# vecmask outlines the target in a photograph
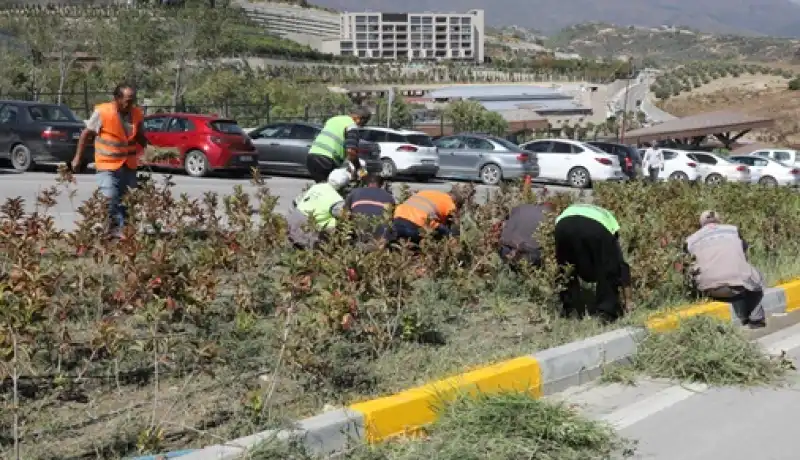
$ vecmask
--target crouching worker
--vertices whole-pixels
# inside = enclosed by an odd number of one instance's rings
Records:
[[[344,205],[344,199],[340,193],[349,183],[350,175],[345,169],[336,169],[329,174],[327,182],[314,185],[300,196],[294,200],[288,214],[287,219],[290,240],[298,249],[312,249],[320,240],[324,240],[327,232],[332,230],[337,225],[337,218],[341,216]],[[309,228],[310,221],[313,228]]]
[[[379,175],[370,175],[365,178],[365,186],[354,189],[346,196],[344,207],[346,212],[355,223],[356,239],[361,242],[367,242],[386,235],[386,226],[380,222],[387,209],[395,205],[396,201],[393,195],[383,188],[385,180]]]
[[[526,263],[532,266],[541,266],[541,247],[535,235],[540,225],[547,216],[550,206],[545,204],[523,204],[512,209],[508,217],[502,225],[502,232],[500,236],[500,244],[499,253],[502,259],[508,263],[515,270],[520,268],[521,264]]]
[[[405,240],[417,245],[419,244],[425,229],[430,229],[437,238],[452,236],[458,236],[458,231],[455,225],[456,216],[458,211],[466,201],[462,194],[454,190],[449,193],[433,190],[422,190],[413,195],[407,200],[396,207],[394,213],[391,228],[391,238],[396,241]]]
[[[696,260],[691,268],[694,287],[699,293],[715,300],[731,303],[742,324],[754,328],[765,327],[765,314],[761,301],[763,297],[764,281],[762,274],[747,261],[746,254],[747,244],[741,239],[737,226],[722,224],[715,211],[704,211],[700,217],[700,230],[688,237],[686,243],[686,251]]]
[[[557,217],[554,231],[557,263],[562,267],[569,265],[573,267],[565,288],[560,295],[564,315],[570,315],[581,311],[581,292],[579,279],[596,285],[595,303],[587,308],[589,314],[596,314],[605,321],[613,321],[621,317],[630,306],[631,297],[630,286],[630,268],[624,259],[618,238],[620,226],[612,213],[604,208],[587,204],[573,204],[568,207]]]

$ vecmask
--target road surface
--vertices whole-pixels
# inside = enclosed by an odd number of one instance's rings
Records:
[[[0,169],[0,205],[10,198],[21,197],[26,200],[26,210],[31,213],[35,210],[36,198],[40,191],[56,184],[56,174],[51,172],[36,172],[18,173],[5,169]],[[75,221],[79,216],[76,211],[80,204],[94,193],[96,185],[93,173],[76,175],[77,185],[71,185],[69,189],[61,188],[62,194],[56,207],[50,211],[60,229],[73,230]],[[241,185],[246,193],[255,196],[256,188],[250,184],[249,179],[242,179],[222,177],[213,177],[197,179],[175,174],[172,179],[175,184],[174,191],[175,197],[185,192],[191,198],[202,198],[205,192],[216,192],[222,196],[233,193],[233,186]],[[291,202],[312,181],[300,178],[268,176],[266,182],[272,194],[279,198],[278,212],[286,213]],[[453,184],[442,181],[436,181],[427,184],[408,183],[412,190],[427,189],[449,190]],[[476,198],[480,201],[485,200],[490,190],[496,190],[496,187],[478,185]],[[572,190],[565,187],[548,186],[549,190],[557,191]],[[159,181],[163,179],[164,174],[154,174],[154,180]],[[76,192],[71,202],[68,196],[70,189]],[[403,183],[396,183],[394,191],[398,191]]]
[[[591,417],[611,423],[623,437],[638,442],[634,460],[797,460],[796,422],[800,407],[800,373],[793,371],[785,385],[780,387],[744,389],[732,388],[709,388],[703,385],[677,385],[666,381],[642,380],[635,386],[590,384],[570,390],[555,397],[576,405],[582,412]],[[768,352],[778,354],[785,350],[788,357],[796,361],[800,358],[800,324],[796,324],[757,339]]]

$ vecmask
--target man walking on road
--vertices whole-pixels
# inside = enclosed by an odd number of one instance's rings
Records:
[[[722,224],[716,212],[708,210],[702,213],[700,219],[700,229],[686,239],[686,251],[694,257],[695,262],[692,268],[694,287],[698,292],[715,300],[731,303],[742,324],[754,329],[766,326],[764,309],[761,304],[764,294],[764,282],[763,275],[747,261],[745,252],[748,245],[742,240],[737,226]]]
[[[651,182],[656,182],[659,174],[664,168],[664,161],[663,153],[660,148],[656,147],[653,143],[645,152],[644,164],[649,178]]]
[[[83,162],[83,156],[86,145],[94,140],[96,178],[99,189],[108,200],[109,218],[109,234],[120,236],[127,214],[122,201],[128,190],[137,187],[138,154],[147,144],[143,126],[143,111],[136,103],[136,91],[131,85],[120,84],[113,90],[113,101],[97,105],[79,139],[75,156],[71,163],[72,171],[79,171]]]
[[[366,107],[358,107],[353,109],[349,115],[342,115],[333,117],[327,120],[324,127],[314,140],[308,153],[306,163],[309,174],[316,183],[325,183],[333,170],[339,168],[346,161],[350,162],[354,174],[361,169],[361,163],[358,157],[359,135],[359,128],[365,126],[371,117],[371,112]]]

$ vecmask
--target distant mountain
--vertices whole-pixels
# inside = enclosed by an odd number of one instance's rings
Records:
[[[445,12],[463,12],[470,9],[482,9],[486,10],[487,26],[517,25],[534,28],[549,34],[568,26],[586,22],[605,22],[622,25],[656,26],[667,25],[686,26],[707,32],[753,35],[800,37],[800,5],[789,0],[556,0],[411,0],[399,3],[388,0],[313,0],[309,2],[343,11],[416,12],[426,11]]]

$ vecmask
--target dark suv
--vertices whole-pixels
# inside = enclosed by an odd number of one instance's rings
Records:
[[[641,167],[642,161],[641,155],[635,147],[617,143],[598,141],[589,141],[587,143],[596,147],[610,154],[616,155],[619,159],[623,172],[630,178],[635,178],[637,167]]]

